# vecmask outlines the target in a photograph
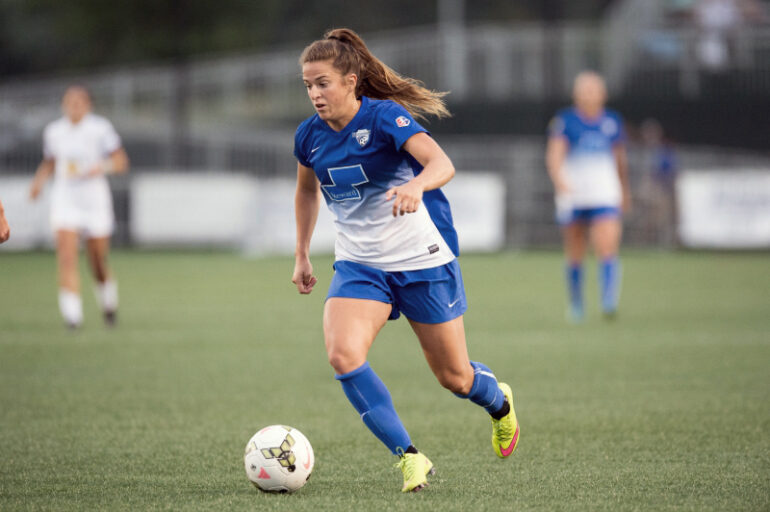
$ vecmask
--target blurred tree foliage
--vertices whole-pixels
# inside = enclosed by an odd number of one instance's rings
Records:
[[[253,51],[290,42],[307,41],[320,37],[326,29],[338,26],[349,26],[363,33],[386,29],[436,23],[437,0],[387,0],[379,2],[340,0],[0,0],[0,80],[12,75],[83,69],[151,61],[178,60],[193,55],[238,51]],[[465,0],[467,22],[523,20],[557,20],[563,18],[589,18],[598,16],[612,0]]]

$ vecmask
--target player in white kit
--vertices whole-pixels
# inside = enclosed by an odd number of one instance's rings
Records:
[[[114,215],[111,195],[106,175],[127,172],[128,159],[118,135],[109,120],[91,113],[91,96],[83,86],[72,86],[67,89],[62,100],[63,117],[46,126],[43,137],[43,159],[38,167],[30,191],[31,199],[37,199],[46,181],[53,175],[54,181],[52,195],[50,219],[52,228],[55,232],[59,281],[59,307],[66,324],[73,329],[79,327],[83,320],[78,269],[78,252],[81,235],[86,241],[86,250],[92,271],[97,282],[96,294],[108,326],[115,323],[118,304],[117,284],[107,264],[110,240],[114,227]]]
[[[618,254],[622,228],[621,213],[629,211],[631,202],[627,173],[627,160],[622,120],[616,112],[604,108],[607,94],[605,84],[601,76],[593,72],[582,72],[575,79],[573,94],[575,106],[559,112],[550,123],[546,157],[546,166],[554,186],[558,222],[562,225],[565,253],[567,261],[566,276],[568,288],[570,318],[574,321],[582,320],[584,313],[582,294],[582,264],[589,236],[593,243],[599,266],[602,312],[610,319],[617,311],[620,281],[620,266]]]

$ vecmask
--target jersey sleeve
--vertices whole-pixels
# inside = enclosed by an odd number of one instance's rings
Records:
[[[561,114],[556,114],[551,120],[548,125],[547,129],[547,133],[549,138],[555,138],[566,137],[566,122],[564,118]]]
[[[307,123],[303,122],[297,129],[295,133],[294,151],[294,155],[300,164],[306,167],[312,167],[308,160],[308,150],[306,146],[307,132]]]
[[[421,132],[428,133],[426,129],[418,123],[406,109],[398,103],[392,102],[388,102],[380,113],[378,123],[379,130],[392,140],[396,151],[400,151],[407,140],[414,135]]]
[[[626,140],[626,136],[622,117],[618,114],[613,112],[611,118],[617,123],[617,128],[614,134],[610,139],[612,146],[624,144]]]
[[[112,124],[107,120],[105,120],[102,134],[100,140],[100,149],[103,155],[106,156],[121,148],[122,144],[121,138],[117,133]]]

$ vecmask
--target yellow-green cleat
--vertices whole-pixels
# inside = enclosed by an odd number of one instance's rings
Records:
[[[498,457],[505,458],[512,455],[518,444],[520,431],[518,422],[515,414],[511,387],[504,383],[499,383],[499,387],[503,392],[510,406],[510,410],[508,414],[499,420],[492,418],[493,431],[492,434],[492,442],[493,448]]]
[[[394,465],[402,471],[404,482],[401,492],[416,492],[428,485],[427,478],[428,474],[435,474],[435,470],[433,465],[427,457],[421,453],[404,453],[400,458],[399,462]]]

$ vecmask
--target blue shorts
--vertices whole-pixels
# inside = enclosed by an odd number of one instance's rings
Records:
[[[564,226],[575,223],[590,223],[600,218],[606,217],[621,218],[621,213],[619,207],[595,207],[591,208],[574,208],[571,213],[566,219],[560,219],[559,224]]]
[[[377,269],[361,264],[343,260],[334,262],[335,272],[326,298],[337,297],[368,299],[391,304],[392,308],[389,320],[396,320],[402,312],[408,319],[422,323],[434,324],[446,322],[462,315],[468,309],[462,277],[459,265],[456,259],[451,262],[439,267],[410,271],[390,272]]]

